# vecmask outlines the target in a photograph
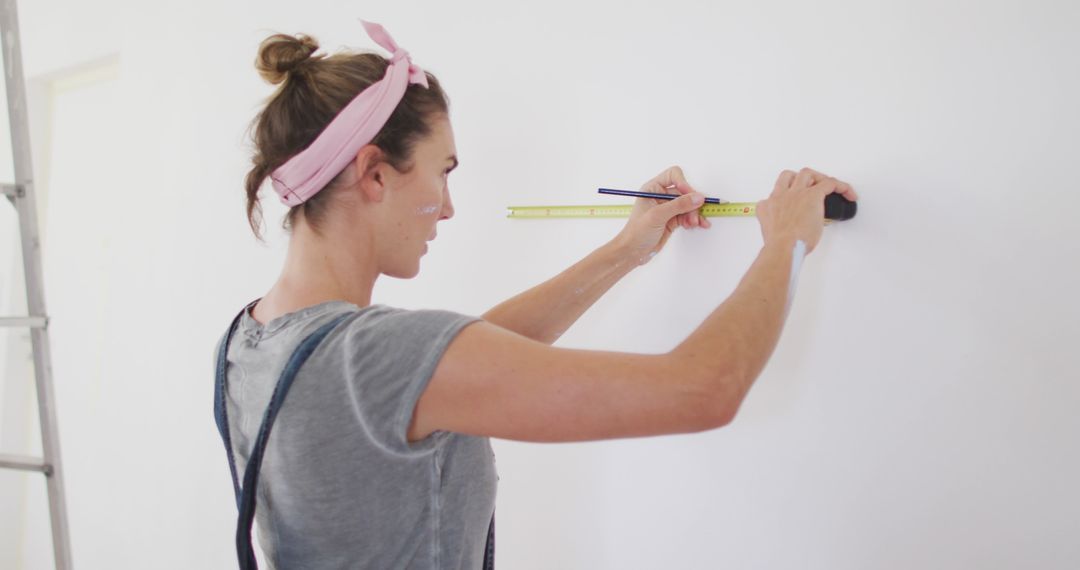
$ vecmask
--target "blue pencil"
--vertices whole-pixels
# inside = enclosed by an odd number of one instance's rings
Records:
[[[647,192],[625,190],[604,188],[599,188],[598,192],[604,194],[620,195],[625,196],[651,198],[669,200],[679,197],[682,194],[671,194]],[[705,203],[714,204],[727,203],[717,198],[705,197]]]

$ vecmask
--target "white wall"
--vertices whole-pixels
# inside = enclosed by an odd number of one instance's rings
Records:
[[[732,427],[700,435],[567,445],[495,444],[500,475],[498,559],[507,568],[1074,568],[1080,565],[1080,428],[1077,350],[1080,331],[1076,166],[1080,153],[1079,7],[1074,2],[664,2],[546,3],[527,8],[497,1],[360,6],[346,2],[104,3],[39,0],[21,5],[28,72],[34,77],[117,53],[121,72],[111,86],[73,96],[51,164],[46,265],[75,561],[84,568],[171,568],[229,567],[234,511],[224,459],[211,417],[211,351],[234,311],[269,288],[282,260],[284,238],[275,231],[266,247],[252,241],[243,216],[244,130],[269,89],[251,66],[258,42],[270,31],[308,32],[329,47],[373,47],[354,17],[380,21],[450,92],[461,167],[451,178],[458,216],[442,228],[418,280],[380,282],[378,302],[476,313],[561,270],[616,233],[620,221],[509,221],[503,217],[506,205],[612,202],[593,193],[598,185],[634,187],[670,164],[680,164],[700,191],[738,201],[764,198],[781,169],[811,166],[854,183],[863,198],[857,219],[828,228],[823,245],[809,258],[782,342]],[[618,285],[559,342],[565,346],[653,352],[672,348],[734,287],[761,244],[755,220],[735,219],[674,237],[663,254]],[[16,567],[45,568],[51,561],[46,530],[32,496],[23,512],[0,517],[0,532],[19,537]],[[283,209],[267,200],[271,228]]]

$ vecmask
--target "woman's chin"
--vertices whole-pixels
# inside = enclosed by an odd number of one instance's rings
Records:
[[[389,271],[384,271],[383,274],[390,277],[401,279],[410,279],[415,277],[418,275],[420,267],[420,260],[418,257],[413,264],[396,267]]]

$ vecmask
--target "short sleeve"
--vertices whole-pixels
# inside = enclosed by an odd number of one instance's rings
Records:
[[[349,322],[344,332],[345,370],[344,380],[355,411],[376,443],[392,453],[408,454],[426,451],[436,445],[436,434],[422,441],[408,443],[407,433],[417,401],[427,386],[448,345],[463,328],[479,318],[441,310],[404,310],[380,306],[380,310],[366,312]]]

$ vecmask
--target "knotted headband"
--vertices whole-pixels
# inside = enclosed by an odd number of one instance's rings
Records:
[[[273,171],[271,175],[273,186],[284,204],[291,207],[303,203],[323,188],[353,160],[360,148],[372,141],[386,122],[402,98],[409,84],[416,83],[428,88],[425,71],[410,61],[408,52],[397,45],[385,29],[379,24],[362,21],[365,31],[377,43],[392,53],[389,65],[383,78],[362,91],[341,111],[307,148]]]

